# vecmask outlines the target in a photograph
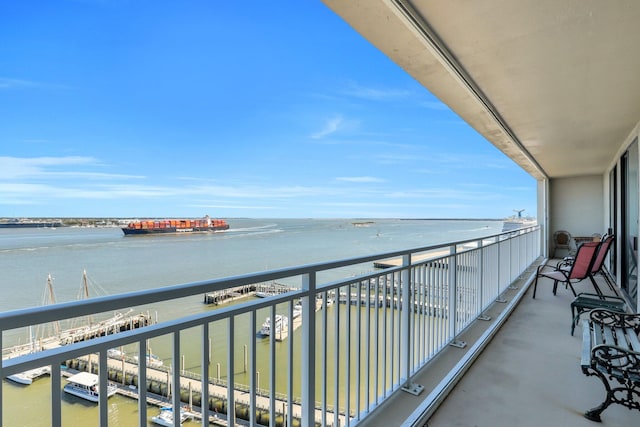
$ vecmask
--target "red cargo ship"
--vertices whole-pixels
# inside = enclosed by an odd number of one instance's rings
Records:
[[[225,220],[219,219],[211,219],[208,215],[200,219],[177,219],[149,220],[137,221],[129,223],[127,227],[121,228],[125,235],[141,235],[170,233],[176,234],[181,233],[198,233],[220,231],[229,229],[229,225]]]

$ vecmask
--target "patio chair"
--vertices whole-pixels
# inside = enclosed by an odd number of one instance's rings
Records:
[[[596,290],[599,289],[595,281],[594,276],[598,274],[603,277],[611,291],[617,296],[618,294],[612,281],[609,277],[604,266],[604,262],[613,243],[614,239],[614,235],[605,235],[602,239],[598,252],[591,269],[589,277]],[[601,295],[602,295],[602,292],[597,292]]]
[[[591,269],[589,277],[596,290],[598,295],[602,296],[603,295],[595,281],[595,275],[600,274],[603,278],[613,293],[617,296],[618,294],[611,279],[610,279],[606,270],[604,267],[604,262],[611,246],[614,240],[614,236],[612,235],[606,234],[599,239],[601,244]],[[562,262],[557,266],[563,270],[568,271],[575,258],[570,256],[564,258]],[[594,234],[594,242],[596,238]]]
[[[559,255],[559,257],[570,256],[576,253],[574,240],[569,232],[564,230],[559,230],[553,233],[554,249],[552,256],[554,259],[559,251],[565,251],[563,255]]]
[[[579,247],[574,260],[570,266],[562,262],[555,266],[545,264],[538,267],[534,285],[533,298],[535,298],[539,276],[550,278],[554,281],[553,294],[556,295],[558,283],[564,283],[566,287],[571,288],[572,293],[577,297],[573,284],[577,283],[589,277],[599,249],[602,243],[600,242],[587,242]],[[601,293],[598,287],[595,292]]]

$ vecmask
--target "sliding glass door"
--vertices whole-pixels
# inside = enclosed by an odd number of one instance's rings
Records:
[[[627,294],[634,305],[637,300],[637,277],[638,271],[637,267],[638,237],[638,214],[639,198],[638,191],[639,187],[638,180],[639,179],[638,168],[639,159],[638,154],[638,140],[636,138],[622,158],[621,166],[622,194],[621,206],[622,212],[622,230],[620,242],[622,267],[622,289]]]
[[[618,171],[618,167],[616,166],[609,172],[609,223],[607,233],[610,234],[614,233],[614,230],[618,230],[618,220],[617,216],[618,212],[618,179],[617,175]],[[615,278],[618,276],[617,265],[617,247],[615,244],[611,246],[609,253],[607,268],[610,274]]]

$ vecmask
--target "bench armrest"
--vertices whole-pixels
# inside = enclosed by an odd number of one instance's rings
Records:
[[[602,300],[609,301],[619,301],[625,303],[627,302],[621,297],[609,295],[601,295],[594,293],[589,293],[583,292],[578,294],[576,298],[582,297],[595,298]]]
[[[601,324],[612,328],[616,327],[623,328],[630,328],[634,330],[636,334],[640,334],[640,313],[621,313],[605,309],[598,308],[590,311],[589,314],[590,320],[595,323]]]
[[[581,357],[581,365],[583,369],[591,365],[591,353],[592,345],[591,343],[592,333],[589,320],[582,320],[583,342],[583,347]]]
[[[640,353],[629,349],[614,345],[602,344],[594,346],[591,352],[591,364],[605,369],[607,373],[617,376],[631,379],[636,382],[640,381]]]

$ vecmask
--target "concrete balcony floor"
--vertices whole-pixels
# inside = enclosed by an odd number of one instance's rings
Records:
[[[600,425],[583,417],[585,411],[598,405],[604,400],[605,390],[598,377],[587,377],[581,372],[582,327],[577,325],[574,337],[570,335],[571,316],[570,303],[574,297],[569,289],[559,286],[556,297],[552,292],[553,281],[545,279],[539,281],[536,299],[532,299],[533,283],[528,281],[535,271],[532,266],[520,282],[520,291],[527,289],[521,301],[484,351],[427,422],[428,427],[478,427],[517,426],[521,427],[558,426],[592,427]],[[416,382],[425,386],[425,391],[418,397],[401,392],[384,405],[367,425],[400,425],[441,379],[444,371],[454,365],[465,350],[450,347],[420,374]],[[640,411],[632,411],[620,405],[612,405],[602,413],[602,426],[640,426]],[[461,338],[471,344],[491,322],[479,322],[478,326],[470,328]],[[577,292],[594,292],[591,283],[587,280],[574,286]],[[488,312],[494,320],[506,304],[495,304]],[[611,293],[603,278],[598,278],[601,290],[606,293]],[[505,292],[505,299],[515,296],[519,290]]]

